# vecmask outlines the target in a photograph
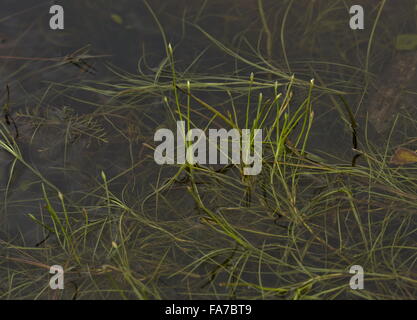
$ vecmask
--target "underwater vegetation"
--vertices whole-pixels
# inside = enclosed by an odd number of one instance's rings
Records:
[[[359,33],[347,30],[349,1],[269,1],[263,0],[222,2],[215,0],[189,2],[143,1],[126,10],[128,1],[114,2],[103,0],[72,4],[67,11],[86,15],[74,15],[75,29],[58,35],[44,31],[34,11],[0,17],[0,23],[32,22],[0,38],[1,107],[0,138],[1,183],[0,190],[0,299],[415,299],[417,295],[417,137],[416,80],[403,70],[417,67],[415,48],[396,48],[397,36],[417,33],[413,0],[392,15],[392,1],[368,1],[364,6],[369,13],[368,28]],[[157,164],[154,156],[159,144],[154,133],[167,128],[175,133],[179,122],[189,131],[196,128],[208,136],[211,129],[262,131],[262,170],[253,175],[245,175],[245,163],[234,161],[229,153],[219,163],[182,161]],[[65,273],[65,290],[50,289],[50,266],[61,265]],[[362,266],[366,285],[360,291],[350,288],[351,266]],[[50,51],[37,47],[39,41],[50,43]],[[88,17],[95,16],[94,27]]]

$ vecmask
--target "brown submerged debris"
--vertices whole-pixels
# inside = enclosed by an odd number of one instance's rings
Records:
[[[417,152],[409,149],[400,147],[395,150],[395,152],[390,161],[390,164],[399,165],[405,165],[415,163],[417,163]]]
[[[389,130],[400,106],[401,96],[404,90],[416,79],[417,61],[417,51],[402,51],[397,53],[388,67],[381,76],[378,85],[378,89],[370,97],[368,113],[369,119],[377,132],[381,134]]]
[[[13,117],[10,114],[10,92],[9,85],[6,85],[6,101],[3,106],[2,109],[2,110],[6,124],[9,126],[13,125],[15,132],[15,139],[17,139],[19,137],[19,133],[18,128],[15,122]]]

